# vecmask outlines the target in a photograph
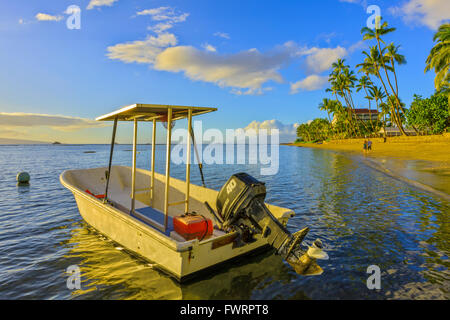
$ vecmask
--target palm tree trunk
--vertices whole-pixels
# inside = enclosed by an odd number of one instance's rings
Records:
[[[357,123],[358,121],[361,122],[366,130],[368,129],[364,121],[358,118],[356,114],[356,112],[354,112],[355,116],[355,122]],[[348,89],[348,93],[350,97],[350,98],[353,108],[353,110],[355,110],[354,105],[353,99],[352,99],[350,91]]]
[[[391,89],[393,93],[397,103],[399,109],[401,107],[401,103],[397,95],[394,90],[389,78],[386,67],[383,60],[382,52],[379,38],[377,36],[376,38],[380,55],[381,63],[385,72],[386,78]],[[397,124],[402,135],[407,135],[403,128],[401,121],[401,119],[399,116],[398,121],[399,121]]]
[[[352,102],[350,102],[350,98],[347,96],[346,95],[346,99],[348,107],[350,118],[350,122],[354,127],[354,131],[356,136],[361,133],[360,132],[359,127],[358,128],[357,123],[356,112],[355,114],[354,109],[352,106]],[[353,119],[353,115],[355,115],[355,119]]]
[[[388,100],[389,102],[389,93],[383,80],[379,72],[379,70],[375,64],[375,69],[377,73],[377,76],[382,84],[386,94]],[[402,134],[402,135],[406,135],[406,133],[401,125],[396,120],[395,114],[394,116],[394,120],[399,128],[399,129]]]
[[[386,79],[388,82],[390,88],[391,86],[392,93],[393,93],[399,109],[400,108],[402,107],[400,100],[395,92],[394,88],[392,86],[391,81],[387,72],[386,65],[384,64],[383,57],[381,51],[380,39],[377,36],[378,49],[380,53],[381,63],[383,67],[384,71],[384,72],[386,75]],[[403,135],[407,136],[407,135],[402,125],[402,121],[399,114],[398,118],[398,122],[397,124],[398,128],[402,134]],[[398,113],[398,110],[394,110],[397,111]],[[395,106],[394,109],[396,109]]]
[[[395,70],[395,66],[393,58],[391,58],[391,62],[393,70],[394,78],[395,80],[396,94],[398,97],[398,85],[397,78]],[[419,133],[415,126],[411,124],[412,127],[418,136]],[[401,106],[401,102],[399,105],[401,109],[402,112],[406,115],[405,109]]]
[[[378,125],[380,121],[380,114],[379,109],[378,98],[376,98],[375,101],[376,101],[377,115],[377,128],[378,130]],[[384,130],[384,138],[386,137],[386,133]],[[377,132],[378,134],[378,131]]]
[[[344,91],[341,91],[342,96],[344,99],[347,105],[347,116],[350,126],[349,124],[349,128],[351,131],[351,133],[349,129],[349,134],[351,135],[354,134],[355,136],[357,135],[356,128],[353,123],[353,116],[351,112],[351,107],[349,102],[346,96]]]
[[[396,74],[395,69],[394,59],[391,56],[391,62],[393,70],[395,82],[396,94],[398,97],[398,83]]]
[[[366,94],[366,97],[369,103],[369,114],[371,130],[373,131],[373,124],[371,114],[371,102],[369,98],[368,99],[368,94],[366,89],[364,86],[364,90]]]

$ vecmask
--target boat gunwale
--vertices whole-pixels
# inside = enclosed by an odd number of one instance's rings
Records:
[[[131,225],[136,228],[154,238],[162,244],[178,252],[190,251],[192,247],[200,244],[198,239],[189,240],[181,243],[170,237],[163,234],[149,225],[115,207],[106,205],[99,199],[93,196],[88,194],[81,189],[70,184],[64,180],[64,175],[69,172],[79,170],[77,169],[73,170],[66,170],[61,173],[60,178],[61,184],[75,194],[75,193],[100,208],[106,210],[124,222]],[[205,241],[211,239],[206,239]]]
[[[195,246],[206,245],[213,242],[224,239],[238,232],[236,231],[229,232],[218,236],[208,238],[201,241],[197,239],[189,240],[182,242],[176,240],[162,233],[154,227],[151,226],[131,215],[115,207],[109,205],[105,205],[101,200],[85,192],[81,189],[64,180],[64,177],[67,173],[95,169],[106,169],[106,167],[98,167],[96,168],[92,168],[70,169],[63,171],[60,176],[60,182],[73,193],[76,193],[88,200],[100,208],[105,209],[119,217],[123,221],[128,223],[132,222],[142,231],[148,233],[161,243],[168,246],[178,252],[183,252],[191,250]],[[273,206],[286,210],[282,215],[275,217],[277,220],[284,219],[288,220],[294,216],[295,216],[295,212],[291,209],[277,206],[266,203],[266,205]],[[136,168],[136,171],[145,174],[152,172],[142,168]],[[156,172],[155,178],[161,180],[165,175]],[[116,165],[113,167],[130,168],[129,166]],[[177,180],[179,182],[185,182],[172,176],[171,179]],[[217,192],[217,190],[206,188],[205,189]],[[193,185],[200,188],[204,188],[197,185],[190,183]]]

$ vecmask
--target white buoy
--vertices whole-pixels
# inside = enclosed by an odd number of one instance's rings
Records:
[[[30,177],[29,173],[25,172],[19,172],[17,175],[16,179],[18,183],[18,185],[25,185],[29,184]]]

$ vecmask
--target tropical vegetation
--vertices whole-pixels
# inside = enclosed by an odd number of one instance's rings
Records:
[[[450,125],[449,86],[450,75],[448,71],[450,66],[450,24],[444,24],[439,28],[434,37],[437,42],[431,50],[426,62],[425,72],[432,69],[436,72],[435,83],[436,93],[429,98],[423,98],[418,95],[414,95],[414,100],[408,109],[401,99],[399,89],[399,82],[397,71],[399,67],[406,64],[406,58],[400,52],[400,45],[385,42],[385,36],[397,30],[384,21],[374,29],[365,27],[361,29],[362,38],[369,43],[369,49],[362,51],[363,61],[355,66],[356,71],[346,64],[345,59],[338,59],[332,65],[332,70],[328,78],[329,86],[325,91],[332,96],[323,99],[318,108],[327,113],[327,118],[318,118],[297,127],[297,135],[303,142],[373,136],[386,136],[386,127],[395,127],[401,135],[416,134],[432,134],[441,133],[449,129]],[[356,95],[362,95],[366,101],[369,115],[368,119],[363,119],[357,115]]]
[[[425,73],[433,68],[436,74],[434,83],[436,90],[440,90],[443,86],[448,88],[448,85],[450,78],[449,70],[450,66],[450,23],[448,23],[440,26],[433,39],[435,41],[437,41],[436,45],[432,48],[430,53],[427,58],[426,62]]]
[[[426,133],[439,134],[443,132],[446,128],[450,126],[450,113],[448,105],[448,94],[445,92],[437,92],[429,98],[425,99],[418,95],[414,95],[414,99],[407,114],[408,123],[414,124],[420,130]]]

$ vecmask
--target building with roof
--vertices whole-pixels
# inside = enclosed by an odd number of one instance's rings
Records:
[[[380,113],[375,109],[375,110],[370,109],[366,108],[359,108],[353,110],[354,117],[364,121],[377,121]],[[337,116],[335,113],[332,122],[333,126],[337,121]]]

